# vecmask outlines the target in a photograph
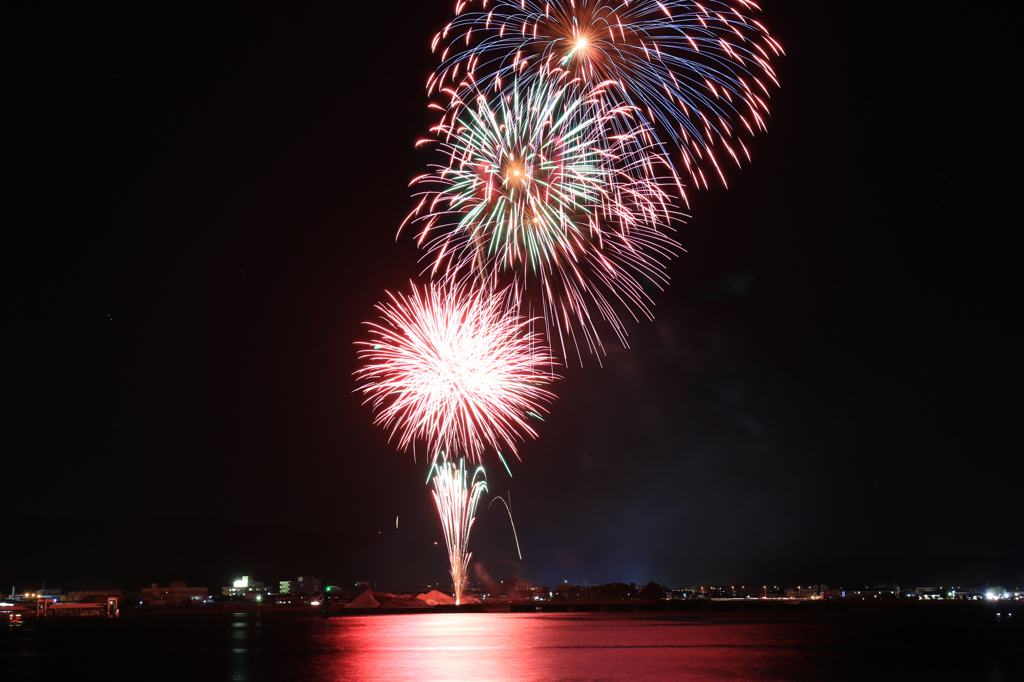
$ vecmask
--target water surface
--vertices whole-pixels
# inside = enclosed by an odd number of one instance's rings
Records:
[[[67,680],[99,678],[117,680],[251,681],[274,680],[330,682],[373,680],[405,681],[567,680],[751,680],[973,680],[996,682],[1024,679],[1020,629],[981,619],[876,614],[730,615],[602,614],[403,614],[322,618],[297,614],[134,615],[115,620],[65,619],[6,627],[0,637],[0,678],[20,680]]]

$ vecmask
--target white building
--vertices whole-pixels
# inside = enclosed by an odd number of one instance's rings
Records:
[[[241,579],[233,581],[233,586],[226,586],[222,588],[222,595],[229,597],[242,597],[249,599],[262,600],[263,596],[270,593],[269,588],[265,587],[263,582],[252,581],[249,576],[243,576]]]

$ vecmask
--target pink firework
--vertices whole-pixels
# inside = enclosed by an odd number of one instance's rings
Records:
[[[555,361],[538,334],[532,330],[533,320],[517,315],[518,302],[507,292],[495,293],[431,284],[421,292],[414,284],[410,295],[388,294],[390,301],[378,305],[382,322],[369,324],[371,340],[357,343],[363,366],[355,373],[361,389],[376,414],[375,423],[388,428],[402,450],[419,440],[425,442],[429,452],[458,453],[479,464],[486,449],[516,451],[515,444],[527,434],[537,437],[528,420],[537,418],[555,396],[545,388],[557,376],[552,373]]]

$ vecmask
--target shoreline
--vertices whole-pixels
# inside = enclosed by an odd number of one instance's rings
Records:
[[[665,602],[643,601],[620,602],[539,602],[483,603],[452,606],[348,608],[343,605],[331,605],[329,612],[331,618],[365,615],[479,613],[541,614],[694,614],[770,614],[777,615],[800,614],[856,614],[881,615],[910,614],[977,617],[1007,616],[1015,613],[1024,623],[1024,605],[1017,602],[1003,602],[933,601],[925,602],[822,600],[680,600]],[[272,614],[302,614],[321,617],[324,612],[321,606],[293,605],[282,606],[262,605],[217,604],[179,608],[161,607],[122,609],[120,617],[140,617],[166,615]]]

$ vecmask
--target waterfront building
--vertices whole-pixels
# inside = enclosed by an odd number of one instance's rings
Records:
[[[824,598],[829,591],[829,586],[822,584],[815,584],[817,585],[799,586],[796,588],[787,588],[785,591],[785,598],[790,599],[817,599]]]
[[[534,596],[534,589],[532,585],[532,581],[528,579],[517,578],[511,581],[511,586],[505,585],[507,596],[511,599],[532,599]]]
[[[251,600],[260,601],[266,596],[271,594],[270,588],[266,587],[263,582],[251,580],[249,576],[243,576],[241,579],[233,581],[232,586],[226,586],[222,588],[222,595],[228,597],[240,597]]]
[[[208,590],[204,587],[188,587],[185,581],[172,581],[168,587],[159,587],[157,583],[152,583],[150,588],[142,588],[141,593],[141,601],[151,606],[187,603],[200,603],[206,600],[208,596]]]
[[[305,576],[299,576],[296,580],[284,581],[280,581],[280,587],[279,591],[281,595],[304,595],[317,594],[322,591],[322,583],[320,578]]]
[[[111,598],[121,599],[123,595],[122,590],[118,589],[113,589],[109,590],[88,590],[70,591],[67,596],[67,601],[74,602],[83,602],[96,603],[105,601]]]

